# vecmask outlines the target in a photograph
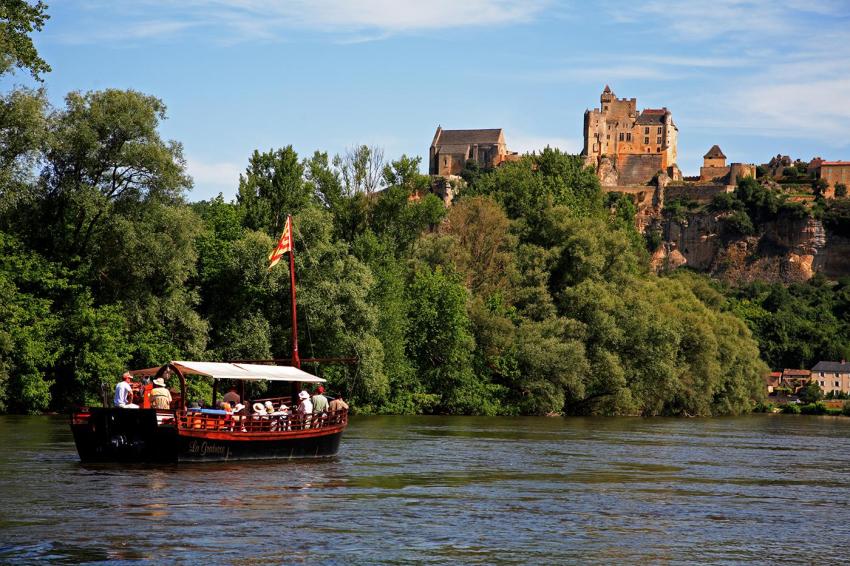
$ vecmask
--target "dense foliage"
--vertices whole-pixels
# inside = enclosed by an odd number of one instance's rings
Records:
[[[758,282],[743,287],[727,290],[732,311],[747,322],[759,343],[763,359],[773,368],[810,368],[819,361],[850,359],[850,279],[842,279],[834,284],[820,275],[816,276],[807,283],[786,286],[778,283],[772,284]]]
[[[301,348],[303,356],[357,356],[359,364],[314,367],[360,411],[404,413],[709,415],[746,412],[761,395],[761,376],[766,369],[745,323],[730,313],[722,296],[699,277],[687,274],[659,278],[649,271],[645,241],[634,228],[635,206],[624,196],[604,196],[594,173],[579,158],[549,149],[489,171],[469,165],[463,173],[468,184],[450,209],[427,191],[429,180],[419,173],[420,159],[404,156],[384,164],[381,150],[361,145],[334,159],[319,151],[304,159],[290,146],[252,154],[238,184],[236,201],[186,202],[191,186],[180,144],[160,138],[159,125],[167,114],[163,101],[136,91],[109,90],[69,94],[62,108],[49,108],[42,91],[14,90],[0,101],[0,411],[35,412],[94,402],[126,367],[146,367],[181,358],[212,359],[287,357],[290,349],[288,262],[268,271],[267,258],[288,214],[294,215]],[[48,69],[23,43],[16,52],[2,44],[8,60],[40,74]],[[209,396],[209,384],[198,383],[191,392],[196,397]],[[39,6],[29,16],[34,27],[41,26]]]

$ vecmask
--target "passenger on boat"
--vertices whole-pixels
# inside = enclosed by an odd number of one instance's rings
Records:
[[[349,407],[347,403],[343,400],[342,395],[338,395],[337,398],[330,401],[328,409],[329,411],[334,412],[345,409],[347,410]]]
[[[311,400],[313,407],[312,414],[322,413],[328,410],[328,400],[324,394],[324,387],[320,385],[317,389],[316,393],[312,396]]]
[[[305,415],[311,415],[313,412],[313,405],[310,396],[308,392],[302,389],[298,396],[300,400],[297,413]]]
[[[162,410],[167,410],[171,408],[172,397],[170,392],[166,386],[163,378],[158,378],[153,380],[153,384],[155,387],[150,391],[151,405],[152,408]]]
[[[232,419],[234,423],[234,427],[239,424],[242,432],[247,432],[244,424],[244,420],[247,416],[247,410],[246,406],[241,403],[237,403],[233,408],[233,412]]]
[[[302,416],[305,429],[310,427],[310,421],[312,417],[313,407],[308,391],[302,390],[298,396],[300,401],[297,409],[297,413]]]
[[[266,401],[264,405],[267,414],[271,414],[275,412],[274,404],[270,401]]]
[[[227,393],[222,396],[222,402],[229,402],[233,406],[241,402],[240,396],[236,390],[236,385],[230,387]]]
[[[122,408],[135,409],[140,407],[136,404],[132,403],[132,388],[130,384],[132,376],[129,372],[125,372],[122,376],[122,380],[116,386],[114,396],[114,406]]]

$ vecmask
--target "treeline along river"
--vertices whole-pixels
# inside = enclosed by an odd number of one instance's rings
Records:
[[[836,562],[848,559],[850,471],[850,419],[770,415],[706,419],[413,417],[353,417],[338,458],[324,461],[235,463],[164,467],[81,466],[64,417],[0,417],[0,497],[0,563],[129,561],[133,562],[390,563],[737,562]]]

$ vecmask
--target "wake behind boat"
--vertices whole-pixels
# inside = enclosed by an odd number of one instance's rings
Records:
[[[220,380],[228,380],[243,385],[251,381],[306,383],[320,384],[325,380],[291,366],[181,361],[174,361],[160,367],[131,371],[132,376],[161,378],[169,374],[178,376],[180,383],[180,393],[174,410],[110,408],[94,408],[81,410],[72,415],[72,429],[77,450],[83,462],[168,462],[217,461],[252,459],[285,459],[332,456],[337,453],[341,437],[348,421],[348,409],[330,410],[315,414],[286,414],[282,411],[241,415],[215,409],[186,408],[187,376],[208,376],[214,379],[214,400],[216,391],[215,384]],[[292,401],[291,396],[251,400],[255,404],[264,405],[268,403],[277,408]]]

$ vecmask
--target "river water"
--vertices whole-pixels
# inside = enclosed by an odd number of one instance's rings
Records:
[[[847,562],[850,556],[850,418],[757,415],[748,417],[705,419],[400,417],[354,417],[337,458],[325,461],[231,463],[156,467],[79,464],[66,419],[55,417],[0,417],[0,563],[123,561],[127,562],[371,564],[444,563],[634,563]]]

